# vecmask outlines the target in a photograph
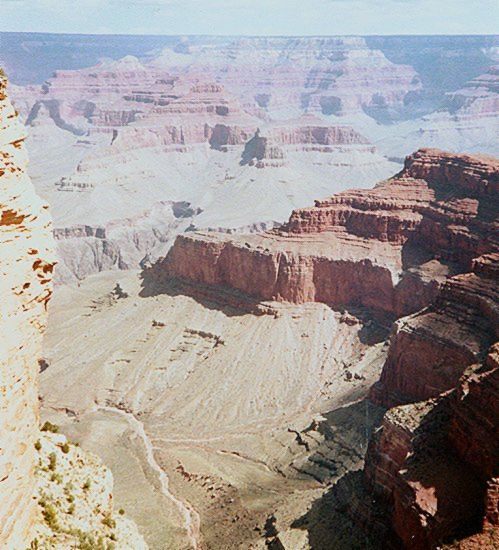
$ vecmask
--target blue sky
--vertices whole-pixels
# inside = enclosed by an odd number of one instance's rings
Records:
[[[278,35],[384,34],[493,34],[499,31],[499,0],[0,0],[2,7],[0,30],[81,33],[160,34]]]

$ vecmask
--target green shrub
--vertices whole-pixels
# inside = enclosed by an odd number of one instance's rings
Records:
[[[56,508],[52,504],[48,503],[44,508],[42,512],[43,517],[48,526],[54,531],[58,531],[59,527]]]
[[[111,514],[106,514],[104,518],[102,519],[102,523],[106,526],[112,529],[113,529],[116,527],[116,523],[114,519],[111,516]]]
[[[50,478],[51,482],[55,482],[59,484],[61,484],[63,481],[62,475],[58,473],[53,473]]]
[[[57,461],[57,457],[55,453],[56,452],[53,452],[49,454],[49,467],[48,465],[49,470],[53,471],[56,469]]]
[[[51,423],[50,421],[46,421],[43,425],[41,429],[41,431],[47,432],[58,433],[59,431],[59,426],[56,425]]]
[[[40,440],[37,440],[34,445],[35,449],[38,451],[40,451],[42,446],[41,447],[41,443]]]

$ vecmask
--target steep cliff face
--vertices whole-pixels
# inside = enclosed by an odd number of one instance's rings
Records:
[[[497,284],[497,273],[491,268],[499,265],[498,253],[480,257],[474,261],[472,272],[456,276],[446,281],[437,297],[428,308],[409,317],[400,319],[396,324],[391,340],[390,351],[380,381],[372,391],[373,399],[389,406],[435,397],[455,386],[466,368],[480,361],[491,344],[499,338],[499,290]]]
[[[429,400],[393,408],[386,413],[381,426],[371,440],[363,474],[364,487],[376,507],[385,511],[383,522],[391,533],[390,546],[396,548],[421,549],[434,548],[442,543],[480,533],[474,536],[483,548],[495,548],[499,541],[498,494],[498,455],[497,420],[499,413],[499,383],[498,348],[496,343],[490,350],[485,360],[470,366],[451,391]],[[366,520],[372,512],[364,511],[363,525],[367,532],[371,530]]]
[[[429,304],[435,296],[439,285],[449,274],[467,271],[472,258],[497,248],[494,213],[497,203],[498,162],[491,158],[450,155],[434,150],[422,150],[407,158],[404,170],[393,178],[377,185],[374,189],[346,191],[325,200],[317,201],[314,207],[295,210],[284,228],[259,235],[240,237],[202,233],[179,236],[168,256],[145,273],[145,284],[157,284],[166,278],[177,277],[204,284],[228,286],[258,298],[295,302],[320,301],[336,306],[359,305],[397,316],[407,315]]]
[[[25,133],[6,95],[6,78],[0,71],[0,241],[1,245],[0,276],[1,311],[0,316],[0,548],[64,548],[72,547],[113,548],[116,540],[120,548],[143,549],[147,548],[134,523],[113,514],[112,497],[112,476],[99,462],[67,442],[64,436],[41,433],[39,427],[38,374],[40,367],[42,336],[46,325],[48,304],[52,291],[52,273],[55,262],[51,221],[46,204],[36,195],[27,172],[27,155],[24,147]],[[74,496],[67,487],[81,486]],[[91,489],[91,482],[97,483],[97,489]],[[56,468],[58,459],[63,468]],[[91,479],[85,489],[86,478]]]
[[[35,456],[34,444],[38,435],[38,395],[37,376],[39,368],[37,360],[41,355],[41,341],[46,322],[46,307],[51,294],[51,282],[54,257],[52,250],[51,223],[47,207],[35,193],[26,171],[27,157],[23,142],[26,136],[6,95],[6,78],[0,73],[0,205],[1,209],[0,228],[1,251],[0,268],[0,294],[2,298],[0,340],[0,494],[0,548],[22,548],[29,539],[35,515],[36,504],[33,500]]]
[[[144,287],[160,285],[169,277],[194,282],[198,286],[229,287],[260,300],[277,300],[294,302],[323,301],[335,307],[359,305],[400,318],[395,324],[381,378],[371,391],[371,400],[390,408],[370,443],[365,468],[355,484],[343,479],[333,490],[334,505],[370,538],[374,548],[432,549],[444,542],[474,534],[473,541],[487,548],[498,542],[497,420],[499,412],[499,375],[497,352],[499,317],[499,249],[497,240],[499,163],[492,158],[450,154],[434,150],[420,150],[407,158],[403,171],[371,190],[352,190],[315,203],[315,207],[295,210],[284,228],[260,235],[241,237],[205,233],[178,237],[168,256],[144,272]]]

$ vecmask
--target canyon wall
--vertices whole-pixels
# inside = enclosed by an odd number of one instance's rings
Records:
[[[179,236],[166,258],[144,273],[144,285],[159,284],[169,278],[180,278],[204,284],[228,286],[262,300],[278,300],[300,303],[311,301],[325,302],[335,307],[353,305],[366,307],[399,317],[416,311],[428,305],[435,296],[439,285],[449,274],[467,271],[473,258],[498,248],[494,211],[497,206],[498,162],[490,157],[472,157],[446,154],[437,150],[421,150],[407,158],[403,171],[372,189],[347,191],[316,202],[314,207],[295,210],[282,228],[258,235],[232,236],[210,233],[193,233]]]
[[[493,548],[499,541],[498,490],[498,448],[497,420],[499,416],[498,320],[499,300],[497,285],[498,253],[475,260],[472,272],[449,279],[430,307],[414,315],[398,321],[380,382],[370,392],[373,399],[391,407],[370,442],[363,474],[364,489],[375,506],[385,511],[382,519],[391,534],[391,546],[412,549],[430,549],[449,541],[473,535],[475,543],[484,548]],[[368,533],[374,534],[365,520],[371,512],[367,509],[361,522]]]
[[[36,512],[36,503],[33,499],[35,479],[34,470],[36,458],[34,444],[38,436],[38,359],[41,355],[42,334],[46,323],[46,307],[51,294],[51,282],[54,257],[52,249],[51,222],[47,207],[36,194],[27,174],[27,157],[23,142],[26,136],[24,128],[18,121],[15,111],[6,96],[6,78],[0,74],[0,204],[1,208],[0,235],[2,247],[0,265],[0,293],[2,297],[0,341],[1,368],[0,373],[0,506],[0,547],[5,548],[24,548],[29,539]]]
[[[428,550],[455,539],[471,538],[468,543],[491,549],[499,544],[497,420],[499,416],[498,328],[499,324],[499,246],[497,235],[499,212],[499,162],[491,157],[459,155],[423,148],[407,158],[402,172],[372,189],[347,191],[316,202],[314,207],[295,210],[284,227],[260,235],[240,236],[204,233],[179,236],[169,255],[143,272],[143,291],[158,290],[170,280],[185,282],[192,293],[232,288],[231,299],[273,300],[295,302],[322,301],[334,308],[362,307],[395,320],[381,377],[371,390],[369,399],[389,409],[369,444],[364,470],[339,481],[329,497],[339,515],[349,516],[354,528],[364,531],[373,548]]]

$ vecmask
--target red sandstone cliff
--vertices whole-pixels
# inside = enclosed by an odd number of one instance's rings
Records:
[[[499,457],[499,371],[498,367],[499,305],[499,252],[498,233],[499,161],[488,157],[456,155],[434,150],[421,150],[408,157],[400,174],[370,190],[351,190],[293,212],[287,225],[279,230],[245,237],[203,233],[179,236],[167,257],[144,272],[145,291],[172,278],[191,281],[199,289],[207,285],[213,288],[228,287],[258,300],[319,301],[335,306],[362,306],[400,318],[395,324],[381,379],[371,392],[371,399],[391,408],[371,440],[360,482],[352,485],[346,480],[333,488],[333,499],[341,513],[346,512],[377,546],[422,550],[435,548],[444,542],[474,534],[469,544],[491,549],[498,544]]]
[[[499,542],[498,523],[499,487],[499,366],[498,319],[499,305],[497,283],[499,255],[495,254],[476,261],[473,273],[457,276],[448,281],[430,308],[400,321],[392,340],[389,353],[378,388],[372,394],[386,404],[395,405],[409,401],[413,403],[392,408],[386,413],[381,426],[371,440],[363,474],[364,489],[374,498],[376,505],[386,510],[384,522],[390,526],[393,546],[414,549],[436,548],[440,543],[476,533],[475,540],[483,548],[495,548]]]
[[[197,233],[180,236],[166,258],[144,273],[148,284],[159,283],[168,278],[183,278],[197,283],[226,286],[264,300],[280,300],[294,302],[320,301],[336,306],[359,305],[398,316],[409,314],[427,306],[435,296],[440,283],[450,274],[468,271],[472,258],[498,249],[496,212],[499,162],[489,157],[472,157],[446,154],[435,150],[421,150],[408,158],[402,173],[370,190],[351,190],[317,202],[315,206],[294,211],[287,225],[281,229],[257,235],[235,237],[210,233]]]

